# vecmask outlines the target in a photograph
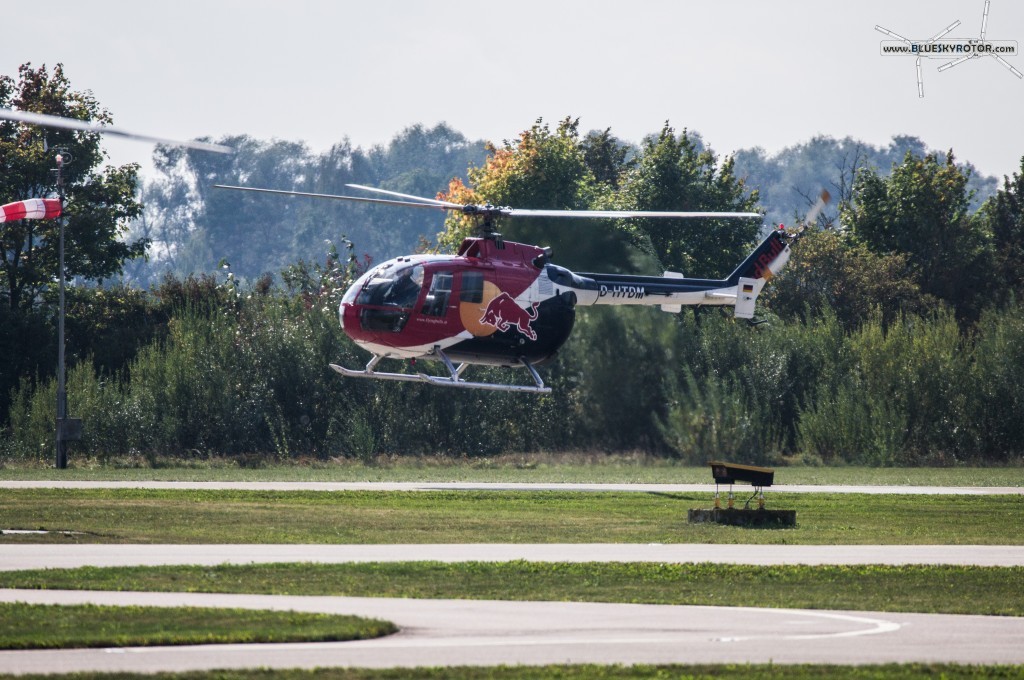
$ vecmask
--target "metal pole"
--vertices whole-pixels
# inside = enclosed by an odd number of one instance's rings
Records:
[[[62,171],[64,160],[62,154],[58,154],[56,158],[58,195],[61,202],[62,213],[59,222],[59,299],[58,322],[58,355],[57,400],[56,408],[57,412],[55,468],[64,470],[67,466],[67,445],[64,439],[64,424],[67,417],[67,400],[65,378],[65,242],[64,189]]]

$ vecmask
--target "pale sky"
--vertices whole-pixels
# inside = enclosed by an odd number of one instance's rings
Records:
[[[882,57],[876,23],[913,40],[927,40],[957,19],[963,23],[946,38],[978,38],[985,0],[855,0],[851,2],[728,0],[689,2],[681,0],[376,0],[201,1],[7,0],[4,9],[4,37],[0,44],[0,72],[15,77],[20,63],[62,64],[75,89],[91,91],[122,128],[173,139],[246,133],[261,139],[303,140],[317,153],[346,138],[363,147],[386,142],[408,125],[445,122],[471,139],[510,140],[540,117],[553,124],[568,115],[580,118],[581,132],[609,127],[620,138],[636,143],[669,120],[675,128],[697,130],[719,154],[759,145],[771,153],[821,134],[884,145],[896,134],[918,135],[930,148],[949,149],[987,174],[1001,176],[1019,170],[1024,150],[1024,82],[992,58],[974,59],[939,74],[939,60],[922,59],[925,98],[919,98],[914,57]],[[1024,1],[991,0],[987,38],[1024,42]],[[153,145],[110,138],[106,143],[113,162],[148,162]],[[1005,59],[1024,72],[1024,55]]]

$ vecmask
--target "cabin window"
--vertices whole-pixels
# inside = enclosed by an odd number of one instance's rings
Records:
[[[423,314],[429,316],[442,317],[446,315],[452,288],[453,274],[450,272],[437,272],[433,275],[430,287],[426,296],[422,310]]]
[[[482,273],[478,272],[466,272],[462,273],[461,286],[460,301],[480,304],[483,300],[484,277]]]

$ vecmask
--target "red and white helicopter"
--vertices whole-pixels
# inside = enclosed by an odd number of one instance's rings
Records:
[[[222,185],[218,188],[286,195],[336,199],[457,212],[477,219],[481,236],[465,239],[455,255],[420,254],[394,258],[372,268],[351,284],[340,303],[339,316],[344,333],[373,356],[362,370],[330,365],[342,376],[428,383],[441,386],[535,393],[549,392],[535,367],[552,357],[571,335],[577,305],[656,305],[669,312],[680,312],[683,306],[733,306],[735,318],[753,319],[756,299],[766,282],[784,266],[790,257],[790,243],[800,235],[775,228],[726,279],[698,279],[667,271],[662,277],[573,272],[550,262],[551,249],[504,240],[494,228],[496,218],[762,218],[760,213],[730,212],[691,212],[534,210],[486,205],[465,205],[351,184],[351,188],[389,195],[389,199],[309,193]],[[525,368],[533,379],[533,385],[475,382],[462,378],[466,368],[474,364]],[[447,376],[377,371],[381,359],[437,360],[444,365]],[[805,223],[812,221],[827,201],[827,192],[808,214]]]
[[[735,318],[753,319],[756,299],[767,281],[781,270],[790,257],[790,246],[803,230],[775,229],[724,279],[697,279],[666,271],[662,277],[572,272],[551,262],[549,248],[503,240],[494,227],[497,218],[762,218],[760,213],[704,212],[529,210],[488,205],[465,205],[356,185],[347,186],[393,197],[386,199],[219,185],[221,188],[284,195],[337,199],[462,213],[477,220],[481,236],[465,239],[455,255],[420,254],[392,259],[370,269],[352,284],[340,302],[339,317],[344,333],[373,356],[363,370],[331,365],[342,376],[428,383],[442,386],[518,392],[549,393],[535,367],[552,357],[571,335],[577,305],[659,305],[663,311],[680,312],[683,306],[733,306]],[[217,152],[232,152],[230,148],[205,142],[168,140],[89,122],[0,108],[0,118],[28,124],[103,133]],[[533,379],[533,385],[474,382],[462,378],[466,368],[474,364],[525,368]],[[377,371],[377,364],[384,358],[441,361],[448,373],[444,376]],[[830,198],[825,191],[804,219],[804,226],[812,222]]]

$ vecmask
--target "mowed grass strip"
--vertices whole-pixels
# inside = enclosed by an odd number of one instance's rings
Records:
[[[326,565],[314,564],[290,564],[109,568],[0,572],[0,588],[73,589],[337,596],[610,602],[855,610],[1024,616],[1024,568],[935,566],[758,566],[699,564],[595,563],[573,564],[514,561],[458,563],[418,562]]]
[[[612,543],[889,544],[965,544],[1024,545],[1024,496],[923,496],[832,494],[768,494],[768,507],[797,510],[796,529],[757,530],[687,522],[687,509],[711,506],[711,494],[592,492],[449,491],[430,492],[289,492],[192,490],[80,489],[9,489],[0,494],[0,528],[82,532],[78,534],[2,535],[3,542],[172,543]]]
[[[923,678],[980,680],[1001,679],[1012,680],[1024,678],[1024,666],[974,666],[951,664],[898,664],[853,666],[805,665],[664,665],[604,666],[583,664],[554,666],[517,666],[396,669],[322,668],[311,670],[294,669],[226,670],[203,672],[145,674],[111,673],[74,673],[74,680],[126,680],[130,678],[143,678],[154,680],[404,680],[410,678],[425,680],[673,680],[917,680]],[[11,676],[0,674],[0,678],[18,678],[29,679],[54,676]]]
[[[341,641],[373,638],[397,632],[397,628],[389,622],[352,616],[284,611],[185,607],[179,608],[126,606],[120,607],[89,605],[40,605],[21,603],[0,603],[0,649],[90,648],[197,644]]]

